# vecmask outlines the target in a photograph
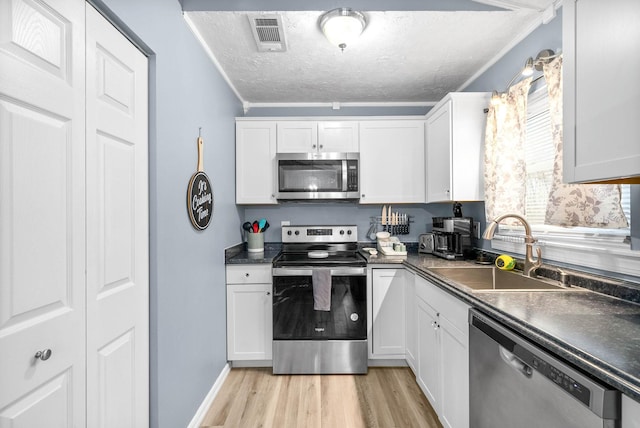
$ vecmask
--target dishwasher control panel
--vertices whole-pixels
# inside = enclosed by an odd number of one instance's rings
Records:
[[[586,405],[589,406],[590,402],[590,390],[586,387],[565,373],[544,360],[537,357],[538,356],[533,356],[532,364],[533,368],[549,379],[557,385]]]

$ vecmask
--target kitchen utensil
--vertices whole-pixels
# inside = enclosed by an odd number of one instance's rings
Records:
[[[192,176],[188,184],[187,197],[187,208],[190,220],[192,224],[196,229],[203,230],[207,228],[212,218],[214,205],[212,187],[203,167],[203,140],[199,134],[197,141],[197,170]]]
[[[266,219],[264,218],[262,218],[258,220],[259,231],[263,231],[264,228],[266,223]]]
[[[383,227],[383,231],[386,231],[387,222],[386,209],[386,205],[384,205],[382,206],[381,219],[381,224]]]
[[[263,228],[262,229],[263,232],[267,230],[270,226],[271,225],[267,222],[269,221],[265,221],[265,224]]]
[[[252,224],[249,222],[244,222],[242,226],[243,229],[248,232],[252,232]]]
[[[258,222],[256,221],[254,221],[252,225],[253,233],[258,233],[259,229]]]

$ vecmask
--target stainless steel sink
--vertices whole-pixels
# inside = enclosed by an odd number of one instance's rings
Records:
[[[570,289],[557,282],[543,278],[533,278],[524,276],[518,272],[504,271],[491,266],[480,267],[480,266],[464,266],[459,267],[433,267],[428,269],[434,273],[476,291],[561,291]]]

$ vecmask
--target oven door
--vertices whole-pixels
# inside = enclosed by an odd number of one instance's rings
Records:
[[[325,153],[288,153],[277,155],[277,188],[276,195],[279,200],[331,199],[354,199],[359,197],[358,190],[358,165],[357,154]],[[356,156],[355,160],[350,158]]]
[[[366,319],[366,269],[361,267],[325,268],[331,270],[331,303],[329,311],[314,311],[314,299],[312,277],[312,268],[273,268],[273,340],[367,340]]]

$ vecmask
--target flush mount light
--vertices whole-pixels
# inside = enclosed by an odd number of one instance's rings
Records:
[[[344,49],[358,38],[366,26],[366,20],[363,14],[348,8],[338,8],[330,11],[324,14],[320,17],[319,24],[326,38],[333,44],[337,46],[344,51]]]

